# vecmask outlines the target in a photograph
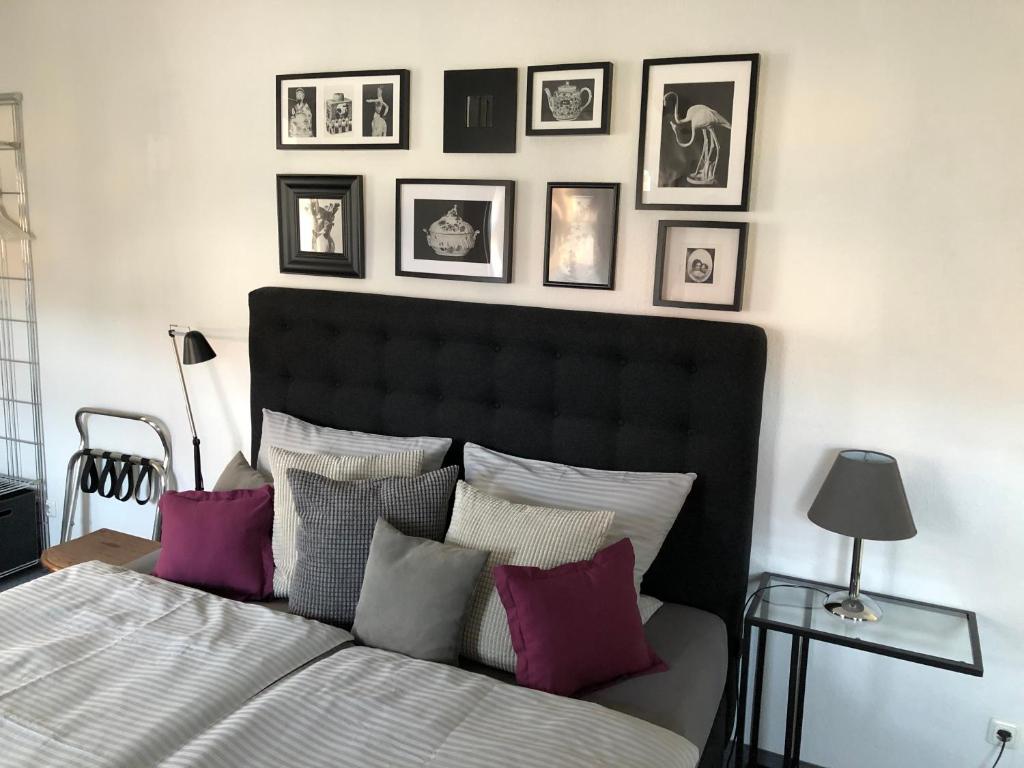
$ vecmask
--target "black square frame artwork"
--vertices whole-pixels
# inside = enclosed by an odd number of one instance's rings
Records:
[[[443,151],[447,153],[512,153],[516,152],[518,68],[497,68],[496,69],[450,70],[444,72],[444,128]]]
[[[343,175],[277,175],[280,272],[360,278],[364,277],[363,202],[363,176]]]
[[[658,306],[741,312],[742,304],[748,230],[747,222],[661,220],[659,224],[657,247],[653,304]],[[700,236],[680,244],[685,250],[684,268],[675,271],[676,276],[681,276],[686,287],[698,289],[694,295],[671,298],[670,288],[672,281],[667,275],[672,248],[670,238],[673,230]],[[724,288],[727,298],[715,293],[701,295],[701,287],[716,284]],[[716,234],[720,236],[725,233],[735,233],[735,241],[727,240],[725,249],[715,240]]]

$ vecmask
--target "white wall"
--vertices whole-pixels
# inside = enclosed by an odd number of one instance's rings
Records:
[[[632,211],[641,62],[644,57],[759,51],[763,56],[750,214],[703,216],[753,222],[745,312],[724,317],[768,328],[770,351],[752,567],[842,581],[850,544],[809,524],[804,514],[834,448],[856,445],[888,450],[899,457],[920,532],[911,542],[867,545],[864,577],[869,588],[968,607],[979,612],[986,676],[980,679],[816,645],[812,650],[804,756],[831,766],[983,766],[993,759],[983,734],[991,714],[1024,724],[1024,581],[1020,553],[1024,538],[1024,374],[1021,333],[1024,322],[1024,163],[1021,152],[1024,2],[724,2],[579,2],[175,2],[0,0],[0,90],[24,91],[39,300],[51,494],[59,504],[63,465],[75,442],[71,415],[83,403],[141,410],[163,417],[173,428],[182,484],[189,478],[187,427],[164,330],[171,320],[204,329],[220,354],[215,363],[189,371],[211,479],[234,450],[248,446],[247,291],[262,285],[289,285],[652,314],[721,315],[650,307],[656,222],[673,214]],[[442,72],[446,68],[519,66],[532,64],[614,60],[612,134],[606,137],[524,138],[516,155],[443,155],[441,149]],[[496,286],[394,277],[392,263],[395,176],[512,178],[518,181],[514,285]],[[412,69],[412,144],[409,152],[286,152],[274,150],[274,74],[379,67]],[[278,274],[274,174],[283,172],[362,173],[367,182],[368,276],[363,282]],[[617,289],[613,294],[541,287],[545,182],[556,179],[619,181],[624,185]],[[777,749],[782,725],[785,658],[780,643],[771,681],[773,710],[766,725]],[[149,521],[115,508],[92,509],[91,523],[146,531]],[[841,742],[863,738],[863,754],[850,754]],[[1024,765],[1020,751],[1007,753],[1002,766]]]

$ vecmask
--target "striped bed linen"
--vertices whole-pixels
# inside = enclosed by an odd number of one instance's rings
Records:
[[[311,660],[352,639],[346,631],[264,608],[240,603],[113,566],[92,562],[74,566],[0,594],[0,767],[47,766],[153,766],[266,687]]]
[[[426,766],[433,768],[595,768],[599,766],[641,768],[694,768],[700,755],[695,745],[671,731],[594,704],[509,685],[471,672],[371,648],[352,647],[314,664],[275,686],[217,724],[161,764],[166,768],[239,768],[321,766],[372,768]]]

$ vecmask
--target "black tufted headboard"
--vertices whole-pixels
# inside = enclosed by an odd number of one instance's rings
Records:
[[[253,457],[258,456],[264,407],[327,426],[398,435],[450,436],[455,439],[448,462],[460,462],[463,442],[472,441],[511,454],[597,468],[648,471],[696,472],[699,477],[677,522],[643,583],[646,594],[712,611],[726,620],[735,653],[747,581],[766,350],[765,333],[755,326],[674,318],[622,315],[407,298],[363,293],[263,288],[250,293],[250,348]]]

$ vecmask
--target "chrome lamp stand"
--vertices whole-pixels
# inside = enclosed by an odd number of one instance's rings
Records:
[[[849,589],[833,592],[826,597],[824,604],[825,608],[841,618],[853,621],[878,621],[882,615],[882,611],[878,603],[860,592],[862,548],[863,539],[859,538],[854,538],[850,583]]]

